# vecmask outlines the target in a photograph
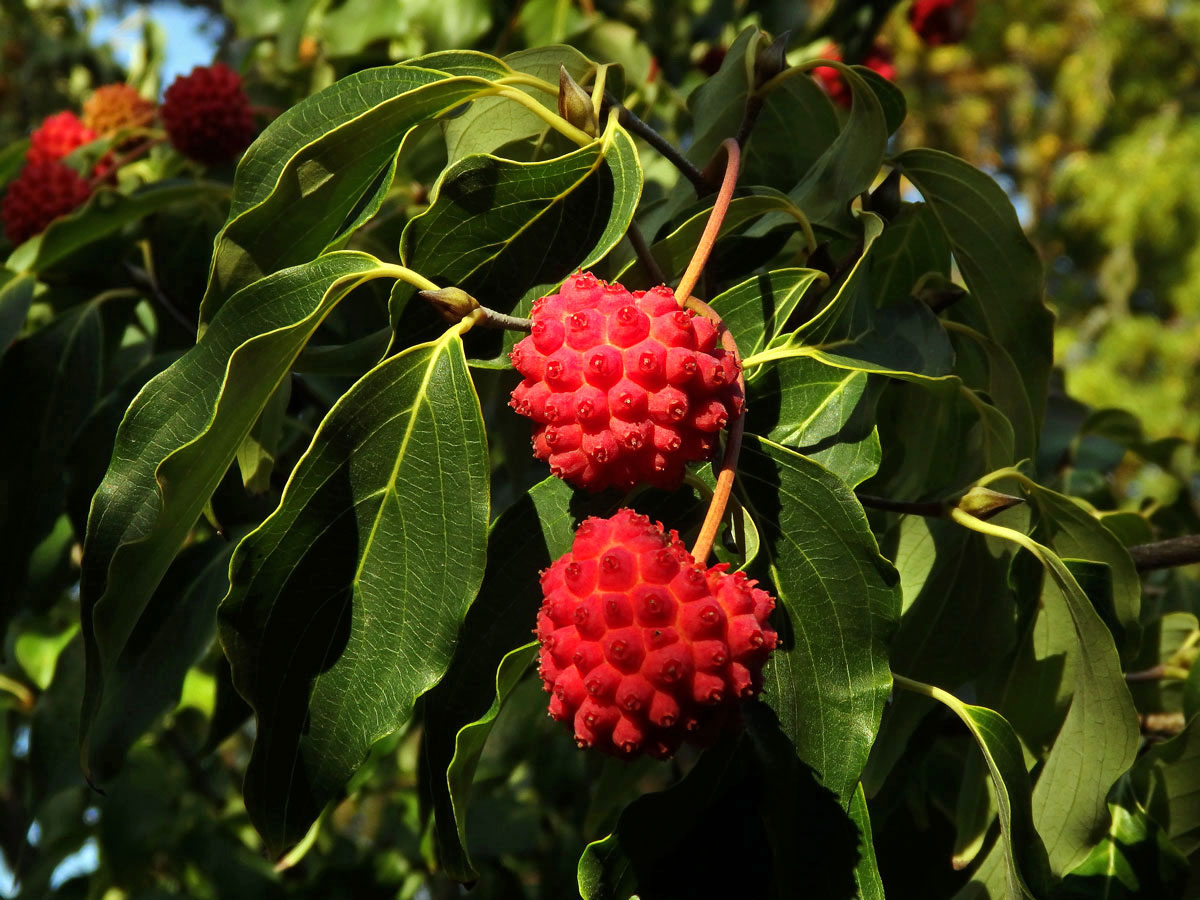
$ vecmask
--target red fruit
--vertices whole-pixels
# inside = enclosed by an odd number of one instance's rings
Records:
[[[231,159],[248,146],[254,134],[254,121],[248,97],[242,88],[240,76],[224,64],[217,63],[209,67],[195,67],[189,75],[177,77],[165,93],[160,114],[172,145],[189,158],[208,164],[220,163]]]
[[[703,746],[724,728],[739,721],[739,699],[755,696],[762,688],[762,667],[779,640],[767,621],[775,601],[742,573],[727,574],[724,563],[705,570],[687,551],[676,534],[627,508],[607,519],[589,518],[580,525],[571,550],[541,574],[544,599],[538,618],[541,678],[550,697],[550,716],[573,727],[577,744],[626,758],[645,753],[666,759],[686,740]]]
[[[72,211],[86,202],[91,192],[90,184],[67,165],[57,161],[29,163],[9,185],[0,208],[0,216],[3,220],[6,235],[13,244],[19,244],[42,231],[56,218]]]
[[[608,284],[586,272],[568,278],[558,293],[541,298],[532,305],[533,333],[518,343],[509,356],[524,379],[513,392],[510,406],[533,421],[534,456],[549,462],[553,474],[594,492],[611,486],[626,489],[644,483],[672,490],[680,484],[687,463],[708,458],[715,444],[714,434],[741,412],[744,397],[738,384],[739,366],[733,355],[718,346],[713,323],[679,308],[669,288],[661,287],[631,293],[618,283]]]
[[[60,160],[79,147],[96,139],[97,134],[83,123],[73,112],[63,111],[46,118],[38,128],[32,132],[30,146],[26,153],[27,162],[31,164],[52,162]]]
[[[122,83],[99,86],[83,104],[83,123],[98,135],[107,136],[122,130],[146,126],[154,118],[155,104],[141,97],[134,88]]]
[[[974,18],[975,10],[974,0],[914,0],[908,11],[908,18],[911,26],[927,45],[936,46],[958,43],[964,39]]]
[[[844,107],[850,107],[852,100],[851,91],[844,81],[839,71],[831,67],[822,66],[812,69],[813,74],[834,102]],[[894,80],[896,73],[891,52],[883,44],[875,43],[864,58],[862,64],[889,81]],[[835,44],[827,44],[818,55],[822,58],[838,61],[842,61],[842,56]]]

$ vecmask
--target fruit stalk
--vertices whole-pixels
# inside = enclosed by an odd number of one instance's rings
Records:
[[[744,406],[729,425],[729,432],[716,485],[699,534],[692,550],[692,556],[702,564],[708,557],[730,497],[734,480],[744,432]],[[738,385],[743,397],[745,394],[745,383],[741,368],[740,356],[735,340],[718,315],[710,306],[694,297],[688,297],[687,307],[715,321],[718,328],[722,345],[738,362]]]
[[[720,145],[725,155],[725,173],[713,209],[690,262],[675,292],[676,301],[684,308],[696,284],[711,253],[730,203],[737,180],[740,166],[740,147],[735,138],[728,138]],[[715,156],[708,169],[712,169],[720,156]]]

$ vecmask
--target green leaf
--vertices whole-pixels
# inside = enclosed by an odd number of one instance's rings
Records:
[[[473,769],[494,717],[490,708],[503,660],[527,641],[542,599],[538,574],[569,548],[574,536],[575,517],[570,510],[575,494],[563,480],[551,477],[536,485],[495,521],[489,534],[487,566],[479,595],[468,613],[459,636],[459,645],[470,651],[457,654],[441,682],[431,690],[425,702],[423,766],[434,815],[440,862],[449,875],[463,881],[478,877],[465,850],[465,814]],[[472,735],[470,746],[462,744],[458,737],[470,728]],[[452,762],[459,768],[452,782],[446,772]]]
[[[84,206],[67,216],[57,219],[43,232],[18,247],[10,256],[6,264],[13,271],[36,273],[42,272],[69,258],[73,253],[159,210],[178,203],[194,201],[207,195],[223,197],[228,190],[226,186],[211,182],[189,181],[161,181],[146,185],[128,195],[108,188],[96,191]]]
[[[479,153],[490,154],[513,142],[543,134],[549,128],[544,120],[524,107],[500,97],[482,97],[473,101],[463,114],[447,121],[443,126],[449,163],[454,163],[467,156]],[[586,81],[595,64],[576,49],[565,45],[534,47],[504,56],[503,61],[512,71],[534,76],[557,87],[561,64],[578,84]],[[557,112],[557,94],[514,85],[552,112]]]
[[[718,313],[736,341],[741,356],[745,358],[761,351],[782,331],[790,317],[814,283],[828,280],[824,273],[812,269],[791,268],[771,271],[753,277],[727,290],[711,300],[709,305]]]
[[[794,896],[795,885],[804,884],[804,896],[813,900],[841,900],[852,897],[868,900],[884,896],[875,856],[869,815],[861,784],[856,784],[848,805],[820,783],[812,769],[799,759],[792,743],[782,731],[772,710],[757,702],[746,707],[748,739],[745,746],[760,790],[756,798],[772,855],[773,897],[782,898]]]
[[[99,780],[109,781],[120,769],[131,746],[162,714],[176,707],[187,671],[208,648],[214,636],[217,605],[228,589],[228,564],[234,545],[218,538],[186,548],[169,570],[141,617],[127,645],[110,668],[99,703],[82,723],[81,743],[87,769]]]
[[[712,206],[701,204],[690,211],[687,217],[668,234],[651,247],[651,254],[668,280],[683,273],[710,218]],[[718,240],[751,220],[772,212],[786,212],[788,216],[781,216],[780,220],[798,227],[795,216],[801,215],[787,196],[770,187],[738,188],[718,233]],[[615,275],[626,286],[651,286],[653,282],[644,266],[634,258]]]
[[[803,456],[757,436],[747,435],[739,466],[740,482],[763,541],[759,559],[766,559],[779,603],[776,614],[781,644],[766,667],[764,700],[773,708],[802,761],[815,770],[821,782],[848,808],[875,736],[883,706],[892,686],[886,649],[900,609],[898,574],[879,552],[861,507],[848,486],[827,470]]]
[[[457,828],[457,839],[462,855],[461,860],[468,867],[464,870],[452,870],[447,864],[445,843],[439,857],[447,873],[464,880],[476,878],[465,850],[467,843],[465,823],[476,766],[500,708],[538,653],[538,645],[535,640],[504,655],[496,672],[494,701],[483,715],[463,726],[455,736],[453,756],[445,770],[445,779],[452,808],[450,815]]]
[[[89,662],[86,708],[93,711],[102,703],[103,685],[134,631],[157,586],[235,456],[236,451],[303,346],[332,307],[361,282],[386,272],[372,256],[339,252],[265,279],[234,296],[195,346],[144,386],[127,412],[117,433],[112,461],[95,495],[88,520],[80,588],[82,621]]]
[[[321,36],[326,52],[333,56],[356,56],[371,44],[388,40],[416,39],[426,46],[441,47],[471,46],[491,25],[491,5],[480,0],[408,0],[404,3],[380,5],[374,0],[347,0],[339,5],[328,5],[323,9],[320,21]],[[428,66],[432,61],[425,57],[409,62]]]
[[[434,280],[460,286],[495,310],[525,312],[535,298],[551,291],[573,270],[591,267],[624,237],[643,189],[641,171],[631,139],[621,128],[612,128],[602,139],[563,156],[543,162],[521,163],[490,156],[470,156],[449,167],[437,183],[430,208],[410,221],[403,233],[400,255],[407,265]],[[508,359],[498,354],[490,365],[508,367]],[[401,297],[411,295],[411,289],[404,288]]]
[[[1022,481],[1023,485],[1033,498],[1042,514],[1041,526],[1047,535],[1045,541],[1060,557],[1098,562],[1108,567],[1112,580],[1112,610],[1122,632],[1115,635],[1122,659],[1128,661],[1136,656],[1141,637],[1140,614],[1141,580],[1129,553],[1118,538],[1104,526],[1094,510],[1084,501],[1057,493],[1031,481]]]
[[[1152,746],[1139,758],[1131,773],[1142,804],[1163,827],[1174,844],[1187,857],[1200,850],[1200,717],[1193,715],[1182,732],[1169,740]]]
[[[1138,719],[1111,634],[1062,560],[1052,551],[1018,531],[979,520],[955,509],[951,514],[957,523],[986,535],[1011,542],[1031,552],[1046,570],[1041,601],[1044,608],[1061,610],[1070,621],[1077,644],[1073,653],[1073,693],[1068,711],[1035,785],[1033,796],[1034,822],[1046,845],[1052,871],[1058,875],[1076,866],[1094,847],[1108,825],[1106,798],[1110,788],[1134,760],[1139,736]]]
[[[626,900],[636,891],[644,897],[727,896],[764,896],[770,863],[761,824],[751,831],[743,826],[751,815],[759,788],[747,779],[747,761],[740,734],[732,733],[704,752],[685,777],[669,789],[639,797],[625,808],[612,835],[587,845],[578,864],[578,888],[582,900]],[[722,834],[723,853],[713,853],[711,843],[714,834]]]
[[[301,840],[324,806],[337,796],[376,740],[395,731],[410,718],[415,700],[439,682],[449,664],[460,624],[479,587],[485,563],[489,472],[484,425],[462,347],[459,325],[437,341],[416,346],[378,365],[334,405],[290,478],[278,509],[240,544],[230,565],[232,587],[220,610],[221,639],[231,663],[235,685],[255,710],[257,732],[244,787],[247,812],[274,854]]]
[[[764,374],[748,384],[746,426],[748,430],[805,454],[828,469],[852,487],[874,475],[878,468],[881,456],[878,434],[874,424],[876,391],[871,390],[867,373],[832,368],[812,358],[787,359],[765,369]]]
[[[856,218],[861,227],[862,237],[861,251],[853,266],[847,273],[828,301],[789,336],[789,343],[796,344],[802,339],[808,343],[820,343],[832,335],[838,338],[845,337],[848,329],[848,319],[853,317],[856,310],[871,302],[868,293],[871,250],[884,229],[883,220],[873,213],[864,212],[857,214]]]
[[[984,707],[966,704],[944,690],[897,677],[897,685],[917,690],[945,704],[967,727],[984,758],[994,787],[1002,836],[992,853],[1003,854],[1008,897],[1022,896],[1036,900],[1047,895],[1050,881],[1046,850],[1035,827],[1029,780],[1020,743],[1010,724],[999,713]]]
[[[950,242],[956,262],[969,290],[978,298],[992,337],[1012,356],[1025,388],[1036,423],[1041,422],[1045,407],[1049,373],[1052,362],[1052,315],[1042,302],[1042,265],[1036,250],[1025,236],[1015,212],[1002,188],[984,173],[964,161],[940,151],[919,149],[904,152],[891,161],[919,189]]]
[[[850,67],[835,61],[821,61],[821,65],[836,69],[852,92],[852,104],[844,125],[838,137],[812,166],[798,185],[788,194],[814,223],[848,218],[844,212],[856,197],[871,187],[881,166],[890,128],[878,96],[873,88],[862,78],[860,67]]]
[[[876,305],[883,306],[909,298],[913,289],[924,274],[935,273],[948,277],[950,270],[950,243],[930,207],[925,203],[902,204],[898,214],[890,220],[873,251],[872,270],[872,291]]]
[[[1082,863],[1066,875],[1056,896],[1069,900],[1102,897],[1106,900],[1138,900],[1149,897],[1164,898],[1183,898],[1186,894],[1189,871],[1188,862],[1172,844],[1158,824],[1132,802],[1128,807],[1123,803],[1109,803],[1112,823],[1102,841]]]
[[[767,95],[743,155],[741,179],[743,183],[764,185],[787,192],[795,187],[837,137],[839,130],[837,115],[827,96],[810,78],[787,78]],[[696,136],[686,150],[687,159],[702,167],[710,160],[723,140],[738,132],[751,86],[749,76],[753,69],[753,58],[766,44],[765,35],[753,25],[744,29],[729,47],[718,73],[700,84],[688,99]],[[681,186],[681,191],[691,189],[690,185]]]
[[[2,270],[6,278],[0,285],[0,358],[1,360],[11,344],[21,332],[25,324],[26,318],[33,300],[36,281],[31,275],[15,275],[7,270]]]
[[[346,77],[288,110],[271,123],[245,153],[238,166],[228,220],[216,239],[208,287],[201,305],[201,324],[207,325],[224,302],[238,290],[272,272],[316,259],[339,235],[347,218],[382,171],[391,167],[407,134],[417,125],[490,88],[490,82],[475,75],[453,77],[431,69],[399,66],[365,70]]]
[[[104,334],[100,305],[92,302],[72,308],[28,336],[14,343],[0,362],[0,420],[12,438],[0,441],[0,551],[3,555],[0,576],[0,625],[5,625],[24,596],[33,550],[50,534],[63,510],[68,485],[67,460],[78,434],[100,397],[104,357]]]
[[[271,476],[279,449],[287,407],[291,396],[291,380],[285,378],[269,399],[263,411],[237,451],[237,460],[242,476],[244,485],[250,493],[261,494],[269,490]]]
[[[893,670],[927,683],[957,685],[980,677],[1014,648],[1016,640],[1014,595],[1008,579],[1012,553],[990,547],[982,536],[971,534],[949,522],[917,516],[903,516],[896,526],[896,547],[890,554],[900,574],[903,593],[903,614],[890,650]]]

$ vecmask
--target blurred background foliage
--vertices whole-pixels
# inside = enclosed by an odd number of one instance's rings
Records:
[[[792,34],[793,54],[816,55],[832,36],[854,63],[876,39],[890,47],[909,110],[895,147],[930,146],[959,155],[993,175],[1008,192],[1048,267],[1047,299],[1058,315],[1055,355],[1063,380],[1049,407],[1040,471],[1056,473],[1056,486],[1097,506],[1128,544],[1152,539],[1147,520],[1164,535],[1197,531],[1195,444],[1200,434],[1200,201],[1195,172],[1200,152],[1200,5],[1179,0],[1007,0],[981,3],[963,44],[927,47],[906,23],[907,3],[773,0],[188,0],[175,4],[0,0],[0,185],[20,167],[27,135],[45,116],[78,105],[95,86],[124,79],[148,96],[161,95],[163,68],[181,37],[158,24],[183,7],[201,31],[191,39],[239,69],[260,109],[283,109],[353,71],[455,46],[503,54],[554,41],[573,44],[589,56],[623,65],[625,103],[685,148],[691,138],[686,96],[719,67],[725,49],[746,24]],[[458,896],[459,886],[426,873],[435,849],[416,795],[419,721],[378,747],[304,861],[278,873],[262,857],[236,787],[249,745],[244,706],[226,690],[219,650],[190,672],[177,707],[151,738],[137,743],[119,783],[103,798],[80,782],[76,736],[83,664],[73,597],[72,523],[64,516],[33,558],[32,582],[57,585],[56,599],[36,605],[7,636],[0,723],[0,844],[9,872],[1,894],[30,896],[93,897],[425,897]],[[543,715],[536,683],[527,679],[505,706],[478,773],[471,848],[483,876],[476,896],[565,897],[574,891],[576,859],[561,847],[580,845],[614,814],[588,786],[660,788],[672,774],[547,751],[560,737]],[[193,339],[181,323],[143,318],[112,339],[141,367],[135,372],[108,346],[112,398],[87,425],[109,437],[136,387]],[[225,211],[206,208],[203,215],[162,217],[167,233],[185,235],[159,264],[163,284],[180,302],[183,325],[193,321],[208,259],[183,259],[179,248],[209,247]],[[1195,625],[1196,581],[1163,571],[1147,584],[1144,622],[1165,618],[1140,661],[1148,666],[1176,652]],[[436,139],[415,146],[388,206],[362,237],[391,249],[406,218],[420,211],[446,153]],[[667,163],[644,151],[648,196],[666,195],[677,176]],[[1174,714],[1184,702],[1153,687],[1137,698],[1146,715]],[[95,38],[100,24],[129,21],[122,54]],[[248,502],[236,484],[214,501],[221,513]],[[911,782],[915,791],[941,779],[952,796],[935,760]],[[934,831],[950,826],[912,796],[891,799],[920,809]],[[137,328],[154,332],[157,356],[137,355]],[[284,441],[279,453],[296,457],[306,441],[301,430]],[[885,852],[896,871],[912,848],[894,842]],[[70,499],[76,522],[87,512],[84,497]]]

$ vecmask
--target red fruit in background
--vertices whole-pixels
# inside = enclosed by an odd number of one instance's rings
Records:
[[[31,136],[31,141],[25,157],[30,164],[54,162],[60,160],[79,147],[96,139],[97,133],[85,125],[73,112],[63,111],[47,117]]]
[[[812,70],[814,75],[833,101],[844,107],[851,107],[852,95],[850,89],[843,79],[839,71],[831,67],[822,66]],[[894,80],[896,73],[891,52],[883,44],[875,43],[864,59],[862,64],[889,81]],[[835,45],[829,44],[818,53],[821,58],[842,61],[842,55]]]
[[[974,18],[975,10],[974,0],[914,0],[908,11],[908,18],[911,26],[927,45],[936,46],[958,43],[964,39]]]
[[[218,63],[208,67],[195,67],[189,75],[177,77],[165,93],[160,113],[172,145],[189,158],[208,164],[224,162],[233,158],[248,146],[254,135],[254,122],[248,97],[243,90],[240,77],[226,65]]]
[[[686,741],[704,746],[725,727],[739,722],[739,699],[756,695],[762,688],[762,668],[779,639],[767,622],[775,601],[742,573],[727,574],[724,563],[707,569],[693,558],[674,533],[627,508],[607,519],[589,518],[579,526],[571,550],[541,574],[544,599],[538,618],[539,667],[545,690],[550,693],[549,715],[573,727],[578,746],[628,758],[644,753],[667,759]]]
[[[535,457],[548,461],[552,472],[575,485],[595,491],[610,487],[629,488],[642,483],[669,489],[679,486],[687,463],[709,457],[715,445],[715,434],[742,411],[743,397],[737,382],[740,371],[734,355],[717,346],[717,330],[709,320],[679,308],[669,287],[631,293],[621,285],[602,282],[588,272],[569,277],[558,292],[537,300],[532,307],[533,332],[515,346],[510,356],[523,381],[513,392],[510,407],[534,421],[533,442]]]
[[[6,237],[14,244],[19,244],[44,230],[52,220],[81,206],[90,196],[91,188],[88,182],[68,166],[58,161],[29,163],[9,185],[0,208],[0,216],[3,220]]]
[[[98,135],[107,136],[125,129],[144,127],[154,118],[155,105],[142,97],[134,88],[122,83],[99,86],[83,104],[83,123]]]

